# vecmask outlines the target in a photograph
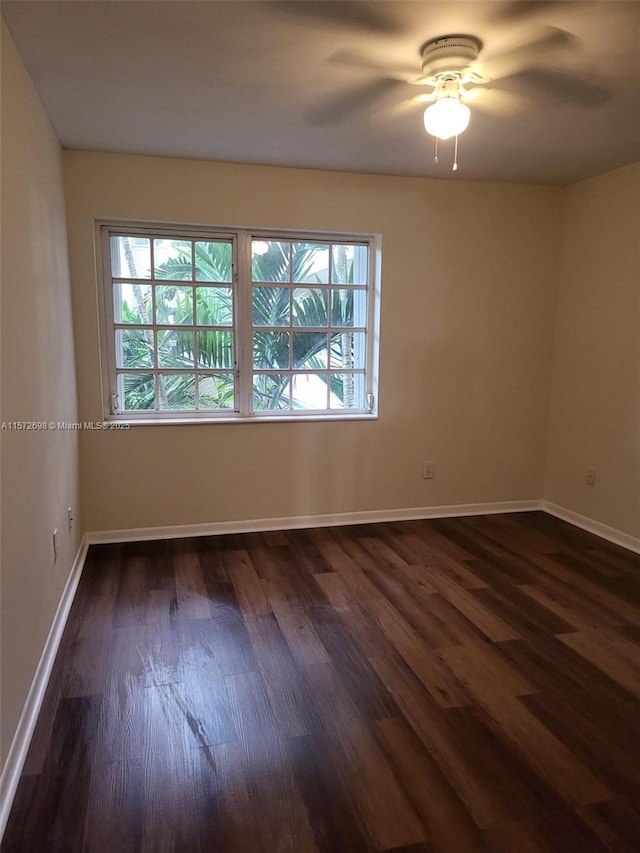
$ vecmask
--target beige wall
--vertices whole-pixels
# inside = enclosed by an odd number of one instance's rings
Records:
[[[383,238],[380,417],[376,422],[167,426],[134,427],[128,432],[81,434],[82,497],[88,529],[94,530],[406,507],[539,498],[542,493],[558,257],[561,190],[538,187],[395,178],[72,151],[66,151],[64,158],[81,417],[88,420],[101,418],[93,223],[94,216],[234,225],[379,232]],[[435,480],[423,481],[420,468],[425,460],[436,461]]]
[[[9,34],[2,22],[1,236],[2,240],[1,292],[2,421],[75,421],[77,417],[70,296],[60,147]],[[77,547],[78,535],[67,531],[66,506],[78,507],[78,435],[71,431],[0,431],[2,520],[1,557],[1,757],[4,762]],[[58,562],[53,561],[52,530],[56,527],[61,535]]]
[[[563,239],[555,346],[545,498],[635,537],[640,536],[640,162],[567,188],[564,206]],[[597,469],[596,487],[585,484],[586,467]]]

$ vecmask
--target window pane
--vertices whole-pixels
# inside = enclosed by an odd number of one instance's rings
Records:
[[[294,374],[292,378],[292,407],[295,409],[326,409],[328,406],[328,374]]]
[[[157,332],[158,366],[177,369],[194,367],[194,334],[190,331],[171,330],[165,331],[161,330]]]
[[[153,330],[143,329],[132,329],[130,330],[116,330],[116,366],[126,368],[153,367],[154,335]]]
[[[289,334],[285,332],[253,332],[253,366],[257,369],[289,368]]]
[[[124,236],[112,236],[110,240],[111,256],[111,272],[113,277],[134,278],[150,278],[150,240],[144,237]]]
[[[309,243],[292,243],[293,282],[300,282],[327,283],[329,274],[329,248],[327,244]]]
[[[330,409],[365,409],[364,377],[363,374],[337,374],[331,374],[330,381]]]
[[[339,284],[366,284],[368,279],[368,247],[364,245],[352,245],[338,244],[333,246],[332,257],[332,282]]]
[[[196,241],[195,246],[195,252],[196,280],[214,282],[232,282],[232,246],[230,242]]]
[[[289,312],[290,294],[290,288],[260,287],[254,287],[252,296],[253,306],[253,326],[289,326],[290,316]]]
[[[314,332],[297,332],[293,334],[293,355],[292,364],[293,368],[306,369],[318,369],[327,367],[327,358],[328,338],[326,334]]]
[[[288,282],[290,278],[290,244],[287,242],[269,241],[254,239],[252,243],[252,275],[253,281],[264,282]]]
[[[318,288],[295,288],[293,292],[292,305],[293,325],[297,326],[318,327],[324,327],[328,326],[329,302],[329,290]]]
[[[114,283],[114,318],[116,323],[134,323],[149,324],[153,322],[152,289],[149,284],[125,283]]]
[[[118,395],[120,407],[126,411],[144,410],[155,409],[155,377],[151,374],[125,374],[118,375]]]
[[[156,324],[191,324],[193,320],[193,291],[191,287],[177,286],[156,286]]]
[[[332,308],[331,321],[333,326],[349,326],[366,327],[367,323],[366,305],[367,299],[366,291],[362,290],[346,289],[334,289],[332,292]]]
[[[271,373],[254,375],[253,380],[253,407],[255,411],[290,409],[290,377],[286,374]]]
[[[175,410],[195,410],[195,398],[196,378],[194,374],[160,374],[158,378],[158,390],[159,408],[164,410],[168,409]]]
[[[366,348],[365,333],[346,331],[333,333],[331,337],[331,361],[330,365],[332,368],[355,369],[364,369],[366,362]]]
[[[198,366],[211,368],[232,367],[234,362],[233,353],[233,336],[231,332],[199,332],[197,336],[198,344]]]
[[[192,280],[192,242],[187,240],[154,239],[154,276],[159,279]]]
[[[223,287],[197,287],[196,292],[196,323],[203,325],[231,326],[233,322],[233,304],[232,289]]]
[[[198,375],[198,381],[199,401],[198,406],[199,410],[221,409],[234,409],[234,375],[230,373],[228,374],[214,374]]]

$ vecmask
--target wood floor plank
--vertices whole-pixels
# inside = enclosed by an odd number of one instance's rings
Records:
[[[558,847],[547,844],[531,824],[523,822],[514,822],[483,831],[483,846],[491,853],[534,853],[556,853]]]
[[[558,639],[591,662],[636,697],[640,699],[640,669],[637,664],[640,656],[640,646],[632,641],[613,631],[598,631],[596,632],[579,632],[559,635]]]
[[[231,849],[226,836],[227,822],[227,815],[224,808],[225,802],[224,778],[215,753],[216,747],[203,747],[190,750],[189,757],[189,774],[183,783],[189,788],[189,792],[185,797],[185,802],[189,802],[189,811],[187,818],[189,829],[189,836],[183,847],[195,853],[205,853],[209,851]]]
[[[536,584],[546,587],[548,585],[556,589],[558,580],[570,587],[574,594],[598,611],[613,614],[613,618],[619,619],[629,624],[640,625],[640,606],[618,594],[614,583],[606,583],[606,579],[599,579],[598,583],[585,577],[578,568],[567,563],[560,554],[556,554],[551,557],[546,556],[542,559],[537,559],[537,563],[544,571]]]
[[[413,853],[637,853],[640,842],[640,557],[540,512],[98,545],[91,547],[60,645],[1,847],[2,853],[277,853],[369,853],[386,850]]]
[[[549,691],[521,698],[523,703],[542,723],[551,732],[609,789],[625,796],[631,802],[640,806],[640,732],[637,728],[631,738],[624,739],[624,735],[604,730],[594,719],[590,704],[590,694],[586,689],[576,703],[568,703]]]
[[[463,804],[456,795],[445,776],[422,745],[413,731],[401,717],[378,720],[374,726],[376,736],[412,804],[421,818],[427,830],[430,848],[445,853],[453,849],[458,853],[475,853],[482,845],[481,835]]]
[[[223,804],[220,808],[220,812],[216,817],[218,821],[218,831],[222,842],[219,849],[235,853],[263,853],[260,826],[260,815],[256,807],[255,794],[244,774],[245,762],[243,746],[239,743],[219,744],[211,750],[216,771],[219,777],[218,785],[223,797]]]
[[[427,647],[394,607],[385,600],[369,602],[367,611],[377,624],[382,634],[412,670],[427,690],[443,708],[453,708],[469,704],[471,700],[468,694],[459,681],[452,677],[446,666],[442,665],[439,656]]]
[[[382,594],[366,575],[365,570],[371,561],[368,552],[362,546],[358,540],[352,539],[343,532],[331,529],[320,536],[316,533],[316,539],[319,549],[323,553],[332,569],[341,577],[347,588],[351,599],[358,601],[365,601],[370,599],[381,598]]]
[[[611,793],[569,751],[558,739],[553,736],[516,698],[534,691],[515,671],[507,678],[499,675],[506,672],[502,666],[496,667],[497,658],[490,659],[485,649],[464,647],[443,649],[438,653],[446,662],[482,708],[486,710],[500,730],[525,757],[535,771],[570,802],[579,807],[613,798]]]
[[[314,573],[301,568],[298,555],[291,545],[274,547],[272,550],[277,564],[277,578],[267,578],[267,581],[276,583],[291,602],[304,607],[322,605],[325,600],[323,595],[314,578]]]
[[[534,529],[529,528],[525,534],[521,522],[514,516],[506,514],[488,517],[470,518],[468,523],[472,526],[477,525],[482,527],[483,532],[495,539],[499,543],[509,548],[525,555],[533,553],[546,554],[552,554],[558,551],[558,544],[554,538]]]
[[[359,644],[352,625],[351,614],[328,614],[325,609],[311,608],[310,613],[320,637],[334,667],[340,674],[341,681],[364,720],[376,720],[397,715],[399,710],[386,688],[380,681],[370,664],[364,650]]]
[[[479,598],[475,596],[473,592],[481,592],[482,589],[471,592],[461,588],[447,576],[441,575],[434,575],[431,580],[437,591],[450,601],[457,610],[465,616],[484,634],[491,640],[498,642],[517,639],[521,636],[512,626],[484,606]]]
[[[347,585],[338,572],[329,572],[327,573],[321,573],[313,576],[315,580],[326,597],[328,602],[336,608],[347,609],[351,599]]]
[[[460,627],[455,617],[451,618],[451,612],[443,618],[435,614],[441,602],[435,600],[441,598],[433,584],[411,583],[397,572],[392,574],[372,564],[367,570],[367,576],[385,598],[420,636],[429,647],[436,648],[458,643],[460,632],[453,629],[453,623]],[[426,567],[405,567],[409,569],[414,568],[420,573],[429,571]]]
[[[545,606],[542,601],[532,596],[528,596],[523,592],[524,584],[508,590],[501,586],[495,586],[485,589],[475,591],[474,595],[485,607],[517,630],[520,636],[526,636],[532,634],[555,634],[571,631],[573,626],[553,610]]]
[[[194,547],[191,540],[181,540],[176,544],[175,561],[175,574],[176,602],[183,617],[196,619],[201,618],[208,619],[211,615],[209,598],[200,563],[198,551]]]
[[[633,808],[621,797],[614,800],[589,806],[582,810],[582,815],[606,845],[608,850],[616,851],[616,853],[636,853],[640,847],[640,813],[637,809]]]
[[[311,694],[328,737],[343,759],[344,772],[348,778],[353,797],[362,818],[379,848],[384,850],[425,840],[426,831],[403,791],[385,758],[344,687],[334,667],[330,664],[317,664],[305,668]]]
[[[473,559],[473,555],[464,550],[454,547],[452,542],[438,535],[422,538],[414,533],[408,533],[394,538],[394,547],[409,565],[427,566],[434,572],[438,572],[452,579],[465,589],[476,589],[486,586],[485,582],[474,575],[466,566],[466,561]],[[441,541],[445,550],[438,550],[433,544],[435,539],[436,544]],[[452,555],[458,553],[458,557]]]
[[[496,783],[495,764],[487,765],[477,753],[482,744],[477,739],[466,736],[464,719],[457,715],[458,709],[445,711],[428,695],[421,684],[405,665],[385,655],[370,661],[402,711],[404,717],[463,803],[478,828],[487,828],[515,819],[508,795]]]
[[[325,663],[329,661],[329,657],[304,608],[293,606],[279,598],[270,598],[270,603],[276,619],[293,657],[300,666],[317,663]]]
[[[112,761],[103,766],[100,773],[93,773],[90,784],[87,812],[83,835],[83,849],[108,851],[115,850],[124,853],[138,853],[142,846],[142,835],[144,819],[144,777],[142,761],[137,758],[123,761]]]
[[[82,849],[85,821],[88,817],[89,793],[91,781],[94,773],[93,760],[96,746],[95,737],[102,699],[99,695],[61,699],[57,708],[50,741],[50,748],[42,770],[33,789],[28,811],[24,815],[24,822],[18,830],[19,843],[17,849],[35,853],[44,849],[59,850]],[[8,846],[12,843],[9,837]]]
[[[551,584],[547,582],[544,587],[528,584],[519,587],[521,592],[540,604],[548,610],[556,614],[569,625],[579,630],[588,630],[610,627],[620,627],[623,623],[622,619],[616,615],[595,606],[590,606],[589,602],[583,597],[561,584]],[[569,629],[561,629],[552,633],[568,633]]]
[[[441,531],[438,527],[438,520],[429,521],[415,520],[407,523],[406,527],[410,531],[409,536],[413,537],[413,543],[421,549],[425,548],[433,554],[450,557],[455,562],[464,562],[473,556],[453,537]]]
[[[513,585],[537,580],[537,569],[527,560],[497,542],[485,534],[481,528],[473,524],[474,518],[438,519],[439,529],[461,544],[472,557],[465,562],[479,578],[491,585],[497,581]],[[489,572],[490,581],[485,577],[484,572]]]
[[[572,717],[561,709],[578,708],[592,727],[599,728],[625,752],[632,754],[638,753],[640,705],[629,693],[585,659],[555,637],[548,638],[540,635],[523,640],[501,644],[500,651],[538,690],[534,697],[557,702],[560,710],[559,723],[569,722]],[[606,749],[602,757],[606,763],[609,759]]]
[[[228,575],[235,590],[240,608],[244,615],[263,615],[271,612],[261,581],[258,576],[247,552],[243,550],[225,552],[223,561],[227,569]]]
[[[142,767],[144,796],[142,830],[142,848],[147,850],[155,848],[162,853],[168,853],[183,846],[184,840],[190,835],[189,818],[192,804],[188,797],[192,795],[190,787],[183,784],[183,780],[188,778],[190,763],[189,758],[188,723],[184,716],[185,696],[183,684],[168,684],[145,688],[145,715],[144,738],[142,746]]]
[[[304,800],[314,833],[317,849],[324,852],[339,851],[346,853],[368,853],[379,849],[357,807],[348,775],[344,770],[341,762],[337,760],[330,740],[322,732],[287,740],[287,749],[298,787]]]
[[[278,730],[262,678],[256,673],[243,673],[226,677],[234,721],[242,750],[241,759],[244,781],[251,796],[257,796],[263,805],[257,828],[262,850],[299,850],[304,853],[315,849],[312,830],[288,760],[285,743]]]
[[[295,737],[307,734],[319,728],[317,717],[299,670],[277,622],[273,615],[248,617],[245,621],[259,669],[278,728],[284,737]]]

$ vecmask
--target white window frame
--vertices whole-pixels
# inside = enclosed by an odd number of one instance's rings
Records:
[[[98,278],[98,305],[100,321],[100,348],[103,420],[140,425],[276,421],[376,419],[378,415],[378,376],[381,264],[381,236],[374,234],[325,232],[238,227],[225,227],[157,222],[105,219],[96,219],[95,226]],[[117,378],[113,287],[115,279],[131,279],[127,276],[113,277],[111,269],[110,238],[113,234],[134,237],[222,241],[230,241],[232,245],[233,271],[230,286],[233,290],[233,325],[228,330],[233,332],[235,362],[233,367],[219,372],[235,373],[235,402],[233,410],[119,410],[117,403]],[[251,247],[252,240],[295,242],[319,242],[367,245],[368,253],[364,382],[364,398],[367,408],[353,409],[253,410],[252,282]],[[157,324],[143,324],[155,333],[168,327]],[[154,375],[167,372],[156,364],[147,371]],[[291,368],[276,371],[280,373],[300,374],[305,372]],[[296,283],[273,283],[268,284],[294,289]],[[286,331],[286,327],[273,327],[270,331]],[[154,279],[140,279],[141,283],[154,283]],[[194,315],[192,325],[197,333],[198,325]],[[308,330],[304,327],[294,327],[300,333]],[[201,281],[200,286],[207,286],[209,282]],[[321,287],[332,287],[331,281]],[[334,368],[335,373],[345,372]]]

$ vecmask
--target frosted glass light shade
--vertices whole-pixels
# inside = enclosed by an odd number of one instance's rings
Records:
[[[445,97],[437,100],[435,104],[428,107],[424,114],[424,123],[426,131],[430,134],[444,140],[448,139],[463,132],[467,128],[470,118],[470,109],[456,98],[450,97]]]

